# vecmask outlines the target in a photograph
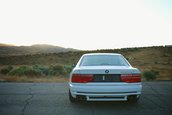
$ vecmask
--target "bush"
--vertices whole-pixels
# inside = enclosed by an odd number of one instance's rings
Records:
[[[11,67],[13,66],[9,66],[7,67],[2,69],[1,72],[3,74],[8,74],[14,76],[30,76],[28,77],[35,76],[65,76],[70,73],[70,72],[72,69],[73,68],[69,66],[65,66],[65,67],[61,65],[52,65],[48,67],[43,66],[39,65],[35,65],[31,67],[29,66],[22,66],[15,68]]]
[[[33,70],[34,70],[41,74],[42,75],[47,76],[49,72],[49,68],[44,67],[39,65],[35,65],[33,66]]]
[[[66,70],[67,74],[70,74],[71,70],[72,72],[73,67],[71,66],[64,66],[65,70]]]
[[[63,75],[67,75],[67,73],[63,66],[61,65],[53,65],[49,67],[49,71],[48,75],[53,76],[60,75],[65,76]]]
[[[9,74],[11,75],[20,76],[24,76],[22,75],[27,76],[40,76],[41,74],[37,71],[36,71],[33,69],[29,67],[25,66],[21,66],[21,67],[16,68],[12,70],[11,70]]]
[[[159,75],[159,74],[160,73],[154,70],[147,70],[143,72],[143,76],[147,81],[154,80],[158,77],[156,76]]]
[[[0,72],[2,73],[0,74],[7,74],[14,68],[12,66],[8,66],[4,68],[2,68]]]

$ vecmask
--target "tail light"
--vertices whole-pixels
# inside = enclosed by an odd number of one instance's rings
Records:
[[[93,81],[93,75],[91,74],[73,74],[72,77],[71,82],[78,83],[87,83]]]
[[[139,74],[122,74],[121,77],[121,81],[123,82],[132,83],[141,82],[141,75]]]

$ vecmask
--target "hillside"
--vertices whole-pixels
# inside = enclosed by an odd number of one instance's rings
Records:
[[[13,55],[31,55],[35,54],[50,53],[54,53],[65,52],[72,51],[76,51],[75,49],[69,48],[65,48],[57,46],[55,46],[44,44],[37,44],[30,46],[16,46],[8,44],[4,44],[0,43],[0,56]]]
[[[10,44],[6,44],[0,43],[0,47],[5,46],[14,46],[16,45]]]
[[[161,80],[172,80],[172,47],[165,47],[159,46],[161,47],[149,47],[135,48],[115,49],[104,50],[88,51],[75,51],[56,53],[49,53],[31,55],[27,55],[7,56],[0,56],[0,66],[12,65],[16,66],[25,65],[44,65],[46,66],[59,64],[64,65],[72,65],[72,64],[77,62],[82,54],[87,53],[99,52],[110,53],[120,53],[124,55],[134,67],[138,67],[143,73],[144,70],[148,70],[152,69],[155,70],[159,72],[159,76],[158,79]]]

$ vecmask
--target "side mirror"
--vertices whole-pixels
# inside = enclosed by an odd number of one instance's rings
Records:
[[[72,64],[72,68],[74,68],[76,65],[77,64]]]

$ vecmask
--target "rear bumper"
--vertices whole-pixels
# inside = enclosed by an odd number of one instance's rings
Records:
[[[85,84],[69,83],[71,95],[75,98],[77,97],[75,96],[85,96],[87,101],[126,101],[128,96],[133,95],[137,95],[138,97],[141,93],[142,87],[141,83],[87,83]]]

